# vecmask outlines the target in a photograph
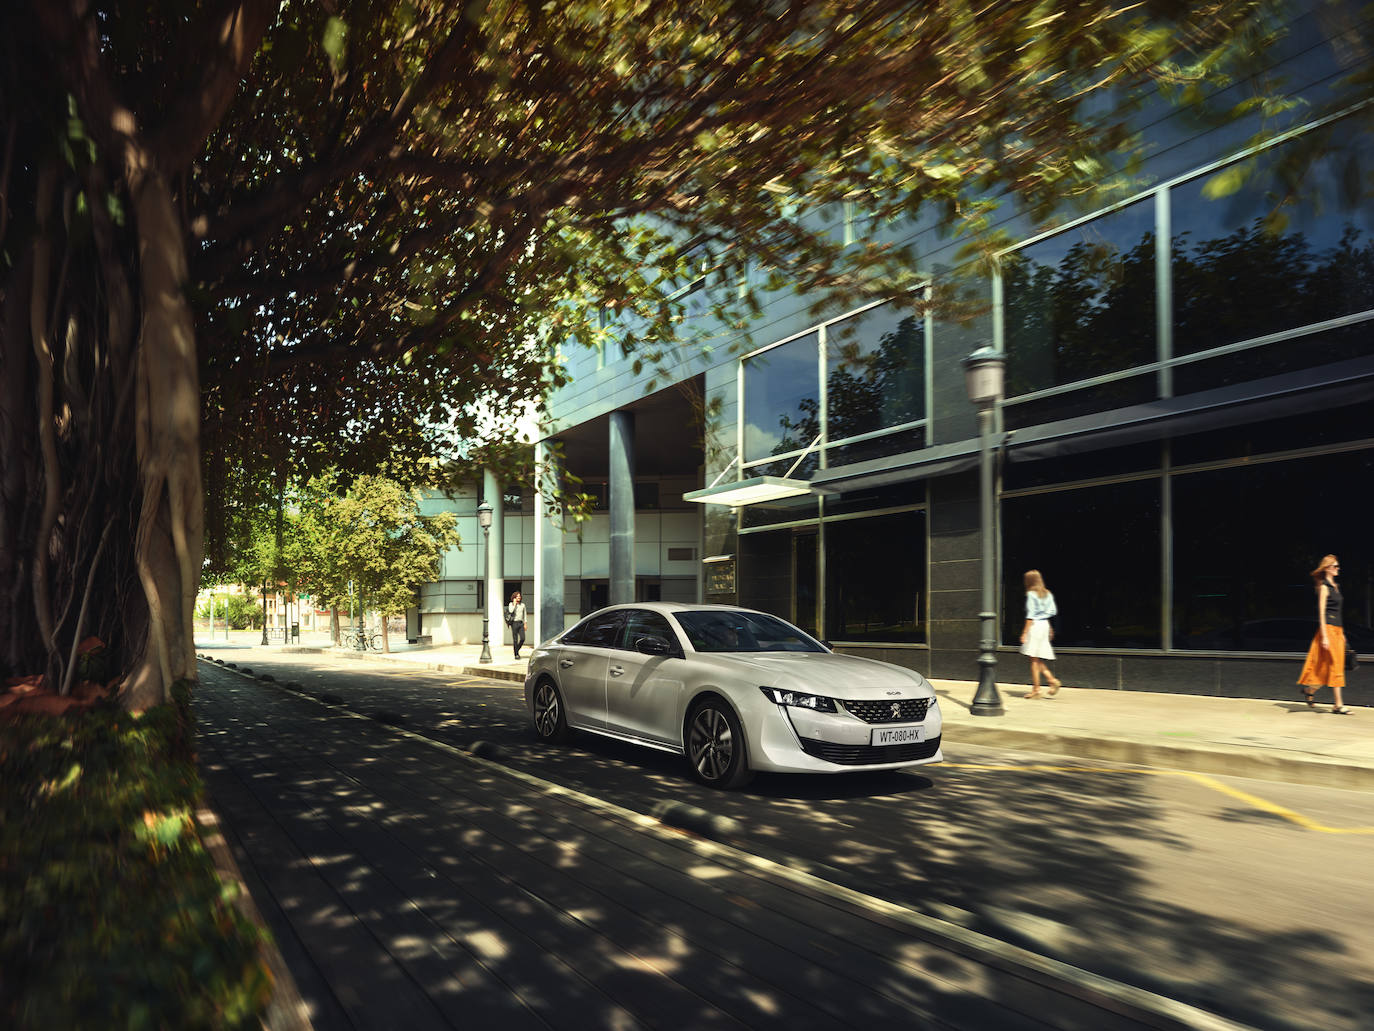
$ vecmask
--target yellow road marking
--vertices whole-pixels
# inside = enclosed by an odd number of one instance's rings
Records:
[[[1208,775],[1188,771],[1036,765],[988,765],[953,763],[946,762],[943,767],[989,772],[1051,772],[1074,773],[1104,773],[1183,777],[1223,794],[1230,796],[1255,808],[1271,813],[1307,829],[1327,834],[1374,835],[1374,827],[1355,827],[1345,828],[1328,826],[1290,809],[1223,783]]]

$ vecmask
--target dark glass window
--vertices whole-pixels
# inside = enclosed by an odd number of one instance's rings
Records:
[[[695,651],[702,652],[752,653],[774,651],[803,652],[824,652],[820,644],[793,626],[771,615],[735,610],[691,610],[674,613]]]
[[[1231,353],[1178,366],[1173,373],[1174,390],[1179,395],[1283,374],[1374,353],[1374,321],[1363,323],[1282,340],[1248,349],[1241,353]]]
[[[744,440],[745,462],[802,449],[808,446],[819,434],[819,406],[818,339],[816,333],[810,333],[744,360]]]
[[[1249,457],[1284,451],[1323,446],[1374,437],[1374,424],[1368,403],[1339,407],[1317,404],[1311,412],[1281,418],[1273,418],[1235,427],[1175,438],[1172,445],[1172,460],[1175,467],[1224,459]]]
[[[1061,457],[1026,461],[1011,459],[1003,466],[1003,489],[1010,490],[1115,476],[1129,473],[1158,470],[1161,466],[1161,448],[1159,442],[1151,442],[1123,447],[1082,451]]]
[[[1154,207],[1148,198],[1005,256],[1003,260],[1004,312],[1007,356],[1006,395],[1012,397],[1156,361],[1155,323],[1156,297]]]
[[[803,495],[773,502],[751,505],[741,509],[741,528],[750,528],[775,525],[818,518],[818,499],[812,495]]]
[[[1172,225],[1187,227],[1172,240],[1175,354],[1188,354],[1374,308],[1374,211],[1367,202],[1361,180],[1374,162],[1374,143],[1354,126],[1338,123],[1171,190]],[[1326,360],[1317,352],[1309,364]]]
[[[1374,631],[1370,631],[1370,599],[1374,591],[1374,551],[1368,539],[1368,505],[1357,501],[1374,481],[1374,449],[1176,475],[1173,480],[1174,563],[1173,568],[1173,647],[1181,649],[1305,652],[1316,629],[1316,599],[1309,573],[1328,552],[1341,558],[1340,584],[1345,596],[1344,619],[1350,644],[1362,655],[1374,650]]]
[[[1002,506],[1003,565],[1002,642],[1017,646],[1025,617],[1023,575],[1028,569],[1039,569],[1056,600],[1058,612],[1054,645],[1071,647],[1154,648],[1162,647],[1160,552],[1161,496],[1159,480],[1151,480],[1088,487],[1004,499]]]
[[[572,628],[562,638],[563,643],[595,647],[610,648],[615,646],[625,617],[624,609],[594,614]]]
[[[634,486],[635,508],[639,510],[651,510],[659,508],[659,482],[635,482]]]
[[[923,319],[899,302],[888,302],[827,327],[827,438],[832,442],[925,418],[924,354],[925,346]]]
[[[836,641],[925,642],[927,593],[926,514],[922,510],[868,518],[827,522],[825,529],[826,575],[825,633]]]
[[[1158,382],[1155,374],[1151,373],[1117,380],[1065,393],[1033,400],[1006,404],[1003,409],[1005,429],[1018,429],[1155,401],[1158,396]]]
[[[925,429],[919,428],[892,433],[839,447],[828,447],[827,452],[828,464],[831,468],[919,450],[925,447]]]
[[[926,480],[909,480],[896,484],[845,491],[841,494],[826,496],[825,507],[827,515],[834,515],[924,504],[926,497]]]
[[[635,641],[642,637],[651,637],[658,638],[670,644],[675,652],[680,651],[679,643],[666,618],[660,613],[644,610],[631,610],[626,618],[624,632],[620,646],[624,650],[635,651]]]

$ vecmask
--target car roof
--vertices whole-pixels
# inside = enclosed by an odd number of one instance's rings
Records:
[[[744,607],[710,603],[695,604],[691,603],[656,601],[643,601],[645,602],[624,603],[608,605],[587,614],[589,616],[601,612],[628,609],[644,609],[661,612],[703,611],[742,612],[756,613],[760,611]]]

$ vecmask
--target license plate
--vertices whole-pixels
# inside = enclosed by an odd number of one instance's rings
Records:
[[[910,744],[922,742],[925,728],[921,726],[908,726],[908,727],[874,728],[871,733],[871,744],[875,746],[885,746]]]

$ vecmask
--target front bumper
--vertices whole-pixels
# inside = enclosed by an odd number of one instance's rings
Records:
[[[791,706],[772,705],[755,739],[751,741],[750,765],[757,770],[775,772],[851,772],[894,769],[943,761],[941,748],[942,720],[937,703],[932,701],[923,720],[903,723],[870,724],[847,713],[822,713]],[[882,746],[871,744],[873,730],[877,728],[921,727],[923,740],[907,744]]]

